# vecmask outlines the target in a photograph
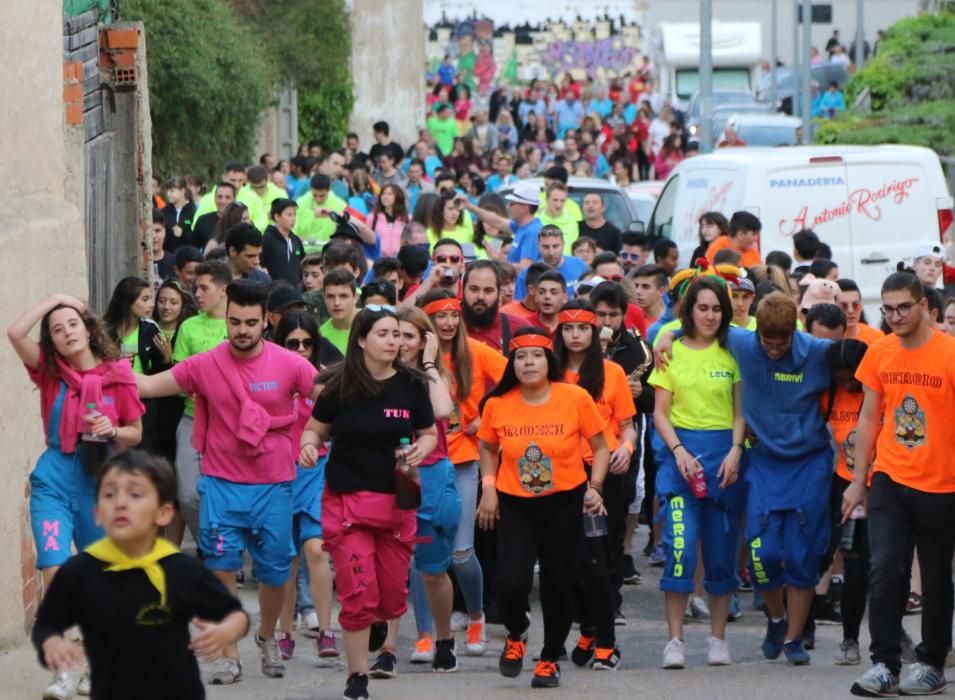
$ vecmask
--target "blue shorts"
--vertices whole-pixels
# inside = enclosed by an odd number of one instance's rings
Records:
[[[325,478],[325,466],[329,457],[325,455],[319,459],[315,467],[309,469],[297,467],[295,479],[292,483],[292,496],[293,500],[292,515],[293,540],[297,551],[301,549],[308,539],[322,539],[321,516],[321,501]]]
[[[451,564],[455,538],[461,514],[462,504],[455,486],[455,468],[447,458],[428,466],[422,466],[419,470],[422,483],[422,503],[417,513],[417,540],[414,555],[415,568],[423,573],[430,574],[439,574],[447,571]]]
[[[256,579],[267,585],[281,586],[287,582],[295,552],[292,536],[292,482],[272,484],[243,484],[203,475],[198,484],[200,499],[200,547],[204,555],[204,564],[209,570],[234,571],[243,567],[242,554],[247,549],[253,561]]]
[[[96,501],[95,478],[85,473],[79,451],[72,454],[65,454],[52,447],[44,451],[30,477],[30,516],[37,554],[36,568],[44,569],[63,565],[71,557],[71,544],[75,544],[77,551],[81,551],[104,536],[104,531],[95,523],[94,508]]]

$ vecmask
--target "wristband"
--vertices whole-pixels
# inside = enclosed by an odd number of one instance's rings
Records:
[[[112,434],[109,440],[115,440],[118,436],[118,429],[114,425]]]
[[[632,457],[635,451],[635,446],[629,442],[625,441],[621,443],[623,447],[627,450]]]
[[[745,449],[744,445],[741,443],[736,443],[738,444],[734,444],[733,447],[737,447],[742,451],[746,450]]]
[[[436,369],[436,364],[433,362],[426,362],[422,364],[425,371],[426,371],[430,369]]]
[[[482,487],[487,488],[495,488],[496,484],[496,475],[484,475],[481,480]]]
[[[602,484],[597,482],[592,481],[588,483],[588,487],[594,490],[599,494],[602,495]]]
[[[675,452],[676,449],[680,447],[683,447],[682,443],[677,443],[677,444],[670,448],[671,453],[672,452]]]

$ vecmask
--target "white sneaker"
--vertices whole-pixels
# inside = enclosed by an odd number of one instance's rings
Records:
[[[724,666],[733,664],[728,643],[726,640],[719,639],[711,636],[708,639],[709,646],[707,660],[708,665],[713,666]]]
[[[683,641],[677,638],[670,639],[665,647],[663,657],[663,669],[683,669],[685,666],[685,660],[684,645]]]
[[[317,612],[313,611],[303,618],[300,628],[305,636],[312,638],[318,638],[320,633],[318,616],[317,618]]]
[[[468,614],[458,611],[452,613],[450,624],[451,630],[456,632],[465,630],[469,622]]]
[[[213,666],[209,673],[207,682],[212,685],[229,685],[234,684],[241,680],[242,676],[242,667],[239,659],[223,657],[214,662]]]
[[[89,671],[87,670],[81,675],[77,686],[76,694],[80,696],[89,696],[91,693],[91,683]]]
[[[481,656],[486,652],[487,643],[485,617],[483,613],[479,621],[469,621],[467,628],[466,653],[470,656]]]
[[[45,690],[43,696],[43,700],[69,700],[74,697],[77,689],[80,677],[80,671],[73,671],[69,672],[63,672],[55,674],[53,681]]]
[[[688,600],[689,611],[692,618],[696,620],[708,620],[710,617],[710,612],[706,603],[702,597],[698,596],[693,596]]]

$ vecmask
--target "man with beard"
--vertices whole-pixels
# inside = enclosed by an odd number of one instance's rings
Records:
[[[477,260],[468,265],[463,276],[462,314],[469,337],[485,344],[506,355],[510,339],[515,331],[529,325],[527,321],[499,312],[500,276],[499,268],[493,262],[486,260]]]
[[[264,340],[267,286],[246,280],[236,280],[228,284],[226,314],[228,342],[178,363],[170,370],[151,376],[138,375],[138,388],[142,398],[190,394],[203,409],[206,420],[201,431],[197,423],[193,441],[202,456],[199,544],[204,554],[204,564],[236,596],[236,571],[242,567],[243,550],[248,549],[257,573],[261,624],[254,637],[260,651],[263,674],[270,677],[284,677],[285,669],[274,634],[295,550],[292,537],[292,483],[296,474],[297,447],[290,439],[298,418],[298,397],[318,396],[313,381],[316,370],[306,359]],[[231,684],[242,678],[237,646],[232,644],[212,672],[212,683]]]
[[[628,306],[628,298],[620,283],[607,281],[598,284],[591,292],[589,297],[601,328],[601,342],[605,349],[605,356],[622,367],[626,374],[637,411],[634,421],[639,438],[628,471],[619,475],[609,474],[604,484],[604,500],[608,513],[608,533],[610,538],[612,562],[611,580],[614,590],[615,621],[619,623],[625,621],[620,611],[622,600],[620,589],[623,583],[633,584],[638,582],[640,577],[635,567],[632,555],[632,536],[638,524],[638,517],[643,501],[645,431],[654,408],[653,388],[646,382],[653,367],[652,350],[646,342],[626,330],[624,321]]]

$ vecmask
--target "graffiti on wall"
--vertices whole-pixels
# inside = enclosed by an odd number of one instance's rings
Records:
[[[618,35],[602,39],[553,41],[541,52],[540,60],[553,77],[568,71],[583,71],[592,79],[607,75],[616,76],[634,68],[639,51],[636,47],[627,45],[622,36]]]

